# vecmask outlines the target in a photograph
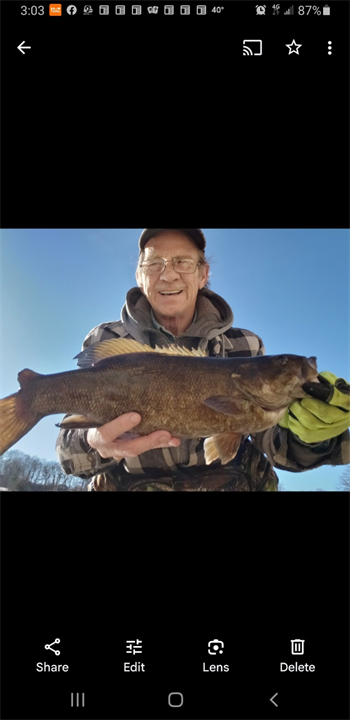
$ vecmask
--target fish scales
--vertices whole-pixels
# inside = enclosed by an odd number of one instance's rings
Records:
[[[77,370],[45,376],[35,376],[28,386],[27,402],[39,416],[62,413],[84,414],[101,425],[124,413],[133,411],[140,413],[142,420],[135,430],[140,434],[147,434],[163,427],[179,437],[207,436],[213,432],[221,432],[240,429],[241,420],[214,410],[203,404],[206,398],[213,395],[233,395],[231,374],[237,367],[237,361],[208,358],[169,357],[162,355],[135,354],[126,356],[117,356],[114,362],[109,361],[109,366]],[[245,400],[245,412],[252,411],[251,403]],[[264,416],[257,407],[259,416]]]
[[[153,349],[130,340],[110,340],[91,346],[77,356],[81,369],[50,375],[40,375],[26,368],[17,375],[22,388],[15,394],[0,400],[0,455],[13,445],[44,416],[61,413],[74,416],[62,420],[61,427],[95,427],[106,423],[125,413],[138,412],[142,419],[134,431],[141,436],[163,428],[179,438],[206,437],[205,446],[206,462],[210,463],[218,456],[224,464],[237,453],[242,435],[267,429],[277,423],[293,400],[306,396],[305,383],[318,382],[316,359],[293,355],[265,356],[251,358],[223,358],[201,357],[199,352],[180,348]]]

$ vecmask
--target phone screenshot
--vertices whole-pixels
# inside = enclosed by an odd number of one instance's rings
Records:
[[[176,0],[151,5],[141,0],[113,3],[1,1],[1,340],[0,361],[1,679],[0,716],[5,720],[349,720],[350,323],[349,134],[349,1],[338,0],[316,3]]]

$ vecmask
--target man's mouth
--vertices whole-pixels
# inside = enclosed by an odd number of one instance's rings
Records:
[[[178,295],[182,293],[182,290],[177,290],[179,291],[174,290],[176,291],[159,291],[160,294],[164,296],[174,295]]]

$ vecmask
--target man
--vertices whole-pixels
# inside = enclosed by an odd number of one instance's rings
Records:
[[[310,397],[292,405],[292,412],[286,414],[280,424],[249,439],[245,437],[235,459],[224,466],[218,461],[209,466],[204,465],[203,439],[180,440],[163,429],[143,437],[134,436],[142,416],[134,413],[127,413],[99,428],[86,430],[60,430],[56,448],[63,469],[66,473],[93,479],[88,489],[98,491],[182,490],[187,491],[277,491],[278,479],[272,467],[298,472],[328,464],[335,465],[349,462],[349,435],[347,430],[350,414],[349,387],[346,383],[336,388],[337,377],[329,375],[321,385],[328,402]],[[226,301],[208,288],[209,265],[205,257],[206,241],[201,229],[144,229],[139,240],[139,261],[136,273],[137,286],[128,292],[120,321],[104,323],[94,328],[84,340],[83,349],[94,343],[118,337],[134,339],[151,347],[175,344],[204,351],[211,356],[244,357],[263,355],[265,350],[261,338],[250,331],[232,327],[233,313]]]

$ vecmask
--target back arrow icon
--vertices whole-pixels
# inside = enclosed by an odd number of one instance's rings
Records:
[[[16,48],[20,50],[22,54],[25,54],[25,49],[31,49],[31,46],[25,46],[24,43],[26,41],[22,41],[18,47]]]
[[[278,707],[277,703],[274,702],[274,698],[279,694],[277,693],[275,693],[270,700],[276,707]]]

